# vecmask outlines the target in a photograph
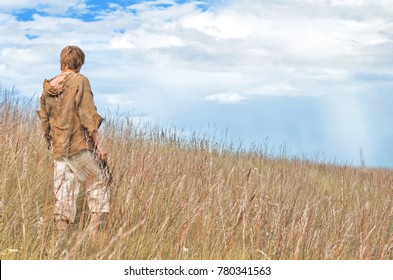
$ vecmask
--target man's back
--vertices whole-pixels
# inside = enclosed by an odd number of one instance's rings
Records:
[[[94,144],[90,136],[93,131],[99,127],[103,119],[97,112],[93,99],[93,95],[89,81],[86,77],[78,73],[63,73],[50,80],[45,80],[43,85],[44,89],[41,99],[41,108],[40,112],[41,120],[41,125],[49,138],[53,149],[53,157],[56,159],[62,156],[69,156],[85,149],[93,150]]]

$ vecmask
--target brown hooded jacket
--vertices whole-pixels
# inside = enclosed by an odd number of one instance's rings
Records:
[[[98,113],[94,102],[93,95],[89,81],[86,77],[78,73],[67,73],[65,72],[49,80],[45,80],[43,84],[43,92],[40,101],[40,110],[39,114],[41,121],[41,128],[44,133],[45,138],[52,149],[53,158],[57,159],[63,156],[70,156],[82,150],[88,149],[93,151],[94,147],[94,143],[91,136],[94,130],[98,130],[103,120],[103,119]]]

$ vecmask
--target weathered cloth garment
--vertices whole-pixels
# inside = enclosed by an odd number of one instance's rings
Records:
[[[40,101],[40,109],[41,129],[43,130],[45,138],[52,149],[53,158],[57,159],[63,156],[69,156],[86,149],[90,150],[94,150],[94,143],[91,138],[92,132],[100,127],[103,119],[97,112],[96,107],[94,103],[93,96],[89,81],[86,77],[78,73],[64,73],[50,80],[45,80],[43,85],[44,89]]]
[[[55,161],[54,176],[54,189],[56,200],[54,214],[55,212],[55,217],[63,219],[73,223],[75,219],[77,209],[76,204],[77,198],[80,191],[80,185],[85,182],[86,184],[87,201],[90,212],[103,213],[109,212],[109,189],[107,185],[107,181],[102,170],[93,156],[92,151],[84,150],[68,157],[63,157]]]

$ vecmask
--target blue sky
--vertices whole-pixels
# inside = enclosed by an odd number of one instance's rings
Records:
[[[278,153],[284,145],[288,156],[296,156],[330,162],[359,165],[361,149],[366,165],[373,167],[393,167],[393,151],[390,146],[393,141],[391,104],[393,100],[393,7],[390,0],[371,1],[361,0],[321,0],[237,1],[233,0],[195,1],[154,0],[150,1],[22,0],[2,0],[0,4],[0,84],[4,87],[15,87],[22,96],[33,96],[41,93],[43,79],[52,77],[59,72],[58,59],[61,49],[67,45],[79,45],[86,53],[86,64],[82,71],[91,81],[99,109],[103,112],[116,109],[131,112],[135,118],[196,132],[225,134],[235,145],[268,147],[269,152]]]

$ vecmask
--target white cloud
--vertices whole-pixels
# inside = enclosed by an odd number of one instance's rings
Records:
[[[228,10],[219,13],[211,12],[199,13],[195,13],[186,17],[182,18],[181,22],[184,27],[191,29],[195,29],[201,32],[217,38],[218,39],[245,38],[251,35],[255,30],[255,24],[258,19],[251,15],[247,20],[240,14],[235,11]]]
[[[223,104],[236,104],[246,99],[247,98],[243,95],[238,93],[220,93],[216,94],[210,95],[206,97],[206,100],[211,101],[217,102]]]
[[[145,32],[138,31],[136,32],[128,32],[125,34],[118,35],[111,39],[110,46],[115,49],[120,48],[136,48],[142,50],[148,49],[165,48],[175,46],[182,46],[183,44],[182,40],[178,37],[169,35],[161,34],[145,34]]]

